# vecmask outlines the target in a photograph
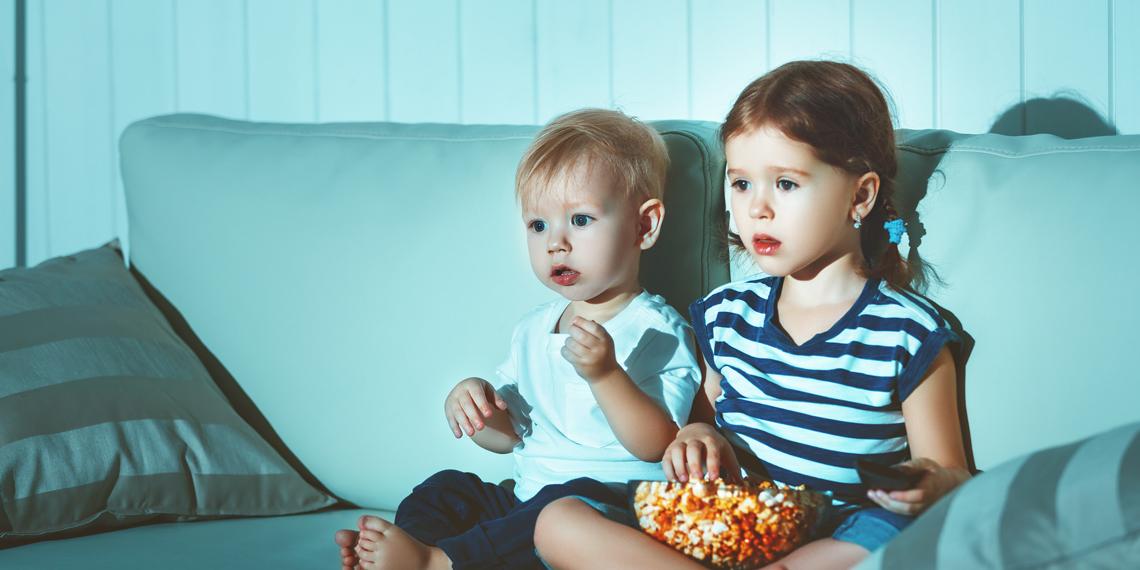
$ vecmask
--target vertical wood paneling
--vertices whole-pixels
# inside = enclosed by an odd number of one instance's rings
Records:
[[[852,61],[871,73],[885,89],[894,105],[896,124],[914,128],[932,128],[934,124],[933,4],[932,0],[852,0]]]
[[[1056,0],[1052,2],[1024,2],[1024,59],[1025,99],[1063,97],[1073,98],[1090,107],[1103,117],[1107,117],[1109,94],[1108,0]],[[1026,130],[1033,133],[1039,125],[1055,124],[1057,118],[1047,109],[1036,112],[1033,107],[1027,107]]]
[[[1114,44],[1113,59],[1113,82],[1114,120],[1116,128],[1122,133],[1140,133],[1140,35],[1136,34],[1140,27],[1140,0],[1114,0],[1112,18]]]
[[[937,118],[939,127],[964,132],[988,132],[1001,114],[1019,104],[1021,100],[1020,48],[1019,25],[1020,12],[1018,0],[938,0],[938,79]]]
[[[771,68],[775,68],[789,61],[801,59],[818,59],[822,58],[846,60],[850,57],[851,39],[851,17],[849,0],[770,0],[769,39]]]
[[[537,55],[538,123],[545,123],[555,116],[579,107],[609,107],[611,103],[611,73],[610,0],[583,0],[572,2],[557,0],[537,0]]]
[[[172,0],[109,0],[111,51],[111,137],[109,141],[112,153],[108,183],[114,194],[113,224],[114,235],[120,238],[125,252],[129,252],[128,220],[119,167],[117,141],[125,127],[138,119],[173,112],[176,108],[178,78],[176,65],[174,11]]]
[[[462,60],[461,113],[465,123],[498,123],[531,124],[536,121],[535,86],[535,16],[533,0],[460,0],[461,43],[460,50]]]
[[[176,47],[178,78],[177,102],[179,111],[208,113],[234,118],[248,118],[247,78],[246,13],[244,0],[175,0],[176,18]]]
[[[248,83],[249,87],[249,114],[252,119],[270,121],[313,121],[317,119],[317,98],[315,76],[315,0],[247,0],[248,18],[247,37],[249,57]]]
[[[15,213],[15,121],[14,117],[15,99],[14,83],[8,80],[14,76],[15,69],[14,60],[15,56],[14,41],[2,41],[2,38],[15,38],[14,0],[0,0],[0,76],[4,81],[4,86],[0,88],[0,269],[8,268],[16,264]]]
[[[108,6],[106,0],[53,0],[28,3],[42,8],[42,13],[32,17],[43,27],[38,32],[40,43],[38,55],[41,75],[37,93],[29,93],[30,119],[40,114],[36,140],[41,146],[31,146],[30,153],[43,155],[32,159],[33,165],[41,169],[40,174],[29,179],[29,193],[36,195],[29,205],[29,264],[35,264],[50,256],[97,246],[113,237],[114,197],[112,184],[111,105],[111,71],[109,67]]]
[[[339,0],[335,2],[318,2],[317,7],[317,68],[319,97],[317,119],[321,121],[380,121],[386,119],[386,43],[384,14],[385,2],[374,0]]]
[[[644,120],[688,118],[692,109],[689,94],[689,67],[688,8],[686,0],[615,0],[612,5],[613,31],[613,69],[614,105]]]
[[[690,3],[692,39],[692,75],[693,119],[722,121],[735,99],[747,84],[767,71],[767,0],[727,0],[720,2],[708,3],[696,1]]]
[[[390,120],[400,122],[456,122],[460,121],[458,36],[459,30],[457,0],[425,0],[414,2],[395,0],[388,4],[389,89]]]

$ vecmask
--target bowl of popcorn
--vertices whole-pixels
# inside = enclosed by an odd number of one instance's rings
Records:
[[[823,510],[831,502],[826,495],[801,487],[791,487],[769,481],[728,483],[718,479],[714,481],[669,482],[663,481],[638,481],[631,485],[632,505],[640,527],[644,532],[707,566],[724,569],[755,568],[776,561],[807,541]]]

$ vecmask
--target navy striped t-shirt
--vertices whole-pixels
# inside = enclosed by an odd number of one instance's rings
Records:
[[[910,458],[901,404],[921,382],[936,355],[948,343],[959,339],[929,300],[910,292],[902,292],[877,279],[869,280],[855,303],[831,328],[798,345],[779,326],[775,308],[783,278],[765,276],[721,286],[690,306],[694,330],[707,362],[722,375],[722,393],[715,404],[717,426],[734,445],[755,455],[776,481],[832,492],[839,501],[864,501],[866,490],[853,467],[857,458],[890,465]]]

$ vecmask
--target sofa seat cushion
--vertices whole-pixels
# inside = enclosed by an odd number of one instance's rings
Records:
[[[332,537],[338,528],[353,528],[361,514],[376,514],[391,520],[392,512],[341,509],[301,515],[234,519],[202,522],[154,524],[60,541],[47,541],[0,551],[0,568],[80,568],[122,570],[162,568],[166,570],[197,570],[209,568],[263,568],[307,570],[325,568],[339,568],[339,553]]]

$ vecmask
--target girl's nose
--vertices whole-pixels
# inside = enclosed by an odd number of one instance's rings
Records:
[[[756,190],[752,195],[749,205],[749,216],[754,219],[771,218],[772,216],[771,204],[767,192],[760,190]]]

